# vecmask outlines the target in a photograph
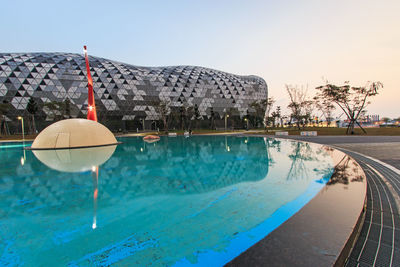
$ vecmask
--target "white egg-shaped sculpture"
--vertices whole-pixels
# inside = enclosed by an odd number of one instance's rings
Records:
[[[91,120],[83,119],[66,119],[54,123],[44,129],[35,139],[30,149],[58,149],[92,147],[119,144],[112,132],[102,124]]]

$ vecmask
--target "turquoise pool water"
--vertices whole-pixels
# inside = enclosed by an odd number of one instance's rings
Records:
[[[219,266],[228,262],[272,231],[295,213],[323,188],[333,171],[333,162],[328,149],[319,145],[300,142],[254,137],[194,136],[188,138],[180,137],[162,137],[160,141],[146,144],[140,137],[118,138],[123,144],[111,147],[42,152],[24,151],[20,143],[0,143],[0,265],[13,266],[105,266],[109,265],[124,266],[179,266],[184,265]]]

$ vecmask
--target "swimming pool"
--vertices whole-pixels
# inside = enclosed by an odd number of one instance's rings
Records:
[[[4,143],[0,145],[0,264],[36,266],[41,265],[64,265],[77,266],[100,265],[144,265],[164,266],[197,265],[218,266],[228,262],[271,232],[298,211],[323,188],[331,176],[334,168],[330,150],[324,146],[303,142],[255,137],[209,136],[192,136],[188,138],[179,137],[162,137],[160,141],[146,144],[140,137],[120,138],[121,145],[100,148],[80,149],[35,154],[14,143]]]

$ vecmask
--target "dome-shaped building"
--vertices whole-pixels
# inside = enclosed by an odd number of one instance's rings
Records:
[[[190,66],[150,67],[140,67],[91,56],[89,57],[99,121],[112,129],[142,128],[144,123],[146,128],[155,127],[160,117],[160,103],[166,103],[170,112],[170,126],[179,126],[183,121],[184,116],[196,117],[200,122],[210,120],[222,123],[225,114],[242,118],[252,112],[251,103],[267,98],[267,85],[262,78],[255,76],[240,76],[207,68]],[[87,79],[84,56],[79,54],[59,53],[0,53],[0,103],[10,103],[6,116],[12,120],[17,116],[29,115],[26,110],[30,97],[41,107],[36,116],[49,123],[56,118],[85,117],[87,110]]]

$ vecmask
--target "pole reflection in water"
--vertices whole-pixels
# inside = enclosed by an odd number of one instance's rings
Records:
[[[94,192],[93,193],[93,220],[92,229],[96,229],[97,225],[97,207],[98,189],[98,180],[99,170],[99,166],[93,166],[92,169],[92,176]]]
[[[22,167],[25,163],[26,161],[26,151],[27,150],[23,149],[23,155],[20,160],[21,164]],[[25,147],[25,141],[23,141],[23,147]]]
[[[230,152],[230,146],[228,144],[227,140],[227,136],[225,136],[225,147],[227,152]]]

